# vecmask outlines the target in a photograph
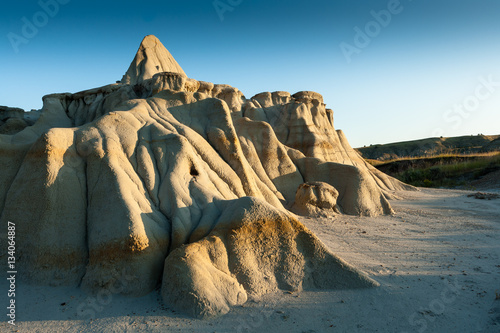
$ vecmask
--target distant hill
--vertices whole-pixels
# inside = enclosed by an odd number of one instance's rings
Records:
[[[500,135],[492,136],[477,135],[447,138],[432,138],[420,140],[378,145],[357,149],[367,161],[381,171],[406,183],[416,186],[450,188],[462,188],[500,191]]]
[[[446,154],[458,154],[462,155],[484,153],[500,151],[500,135],[477,135],[475,136],[467,136],[444,138],[431,138],[419,140],[394,143],[373,145],[366,147],[355,149],[366,159],[384,161],[407,158],[431,157]]]

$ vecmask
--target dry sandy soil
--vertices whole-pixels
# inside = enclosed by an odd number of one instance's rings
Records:
[[[397,214],[373,218],[344,216],[327,219],[301,219],[336,254],[365,271],[380,283],[381,287],[368,290],[311,291],[294,294],[280,292],[233,309],[227,316],[204,321],[192,319],[175,313],[162,304],[159,292],[154,292],[145,297],[133,299],[111,294],[104,294],[97,298],[89,297],[78,289],[38,287],[18,283],[16,292],[16,327],[7,324],[4,313],[0,331],[37,332],[305,332],[500,332],[500,300],[496,300],[500,295],[500,200],[479,200],[466,195],[473,193],[468,191],[423,189],[419,192],[397,193],[401,200],[391,202]],[[2,304],[6,305],[7,284],[4,278],[1,284]]]

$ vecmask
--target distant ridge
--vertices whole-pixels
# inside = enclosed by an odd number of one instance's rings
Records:
[[[443,138],[430,138],[426,139],[385,144],[372,145],[368,147],[359,148],[355,149],[366,159],[379,160],[383,161],[411,157],[430,157],[441,154],[462,154],[483,153],[500,151],[500,135],[478,135],[474,136],[466,136]]]
[[[126,73],[122,78],[121,83],[135,85],[153,77],[156,73],[167,72],[178,73],[186,75],[181,67],[170,53],[158,39],[152,35],[148,35],[143,39],[132,63]]]

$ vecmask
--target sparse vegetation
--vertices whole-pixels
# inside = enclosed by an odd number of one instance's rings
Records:
[[[438,187],[453,188],[459,186],[466,186],[469,182],[477,179],[491,172],[500,170],[500,152],[493,152],[491,153],[462,155],[444,154],[432,157],[420,157],[404,158],[386,161],[367,160],[380,170],[404,182],[415,186],[424,187]]]
[[[431,138],[420,140],[393,143],[380,145],[381,144],[371,145],[368,147],[358,148],[357,151],[361,153],[364,158],[382,161],[387,161],[409,157],[417,158],[428,157],[435,157],[439,155],[465,155],[483,153],[496,152],[500,152],[500,135],[479,135],[475,136],[468,136],[445,138]]]

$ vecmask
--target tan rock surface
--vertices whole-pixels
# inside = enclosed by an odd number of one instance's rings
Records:
[[[231,306],[244,304],[248,299],[259,300],[263,295],[280,290],[295,292],[310,289],[341,289],[364,288],[378,286],[378,283],[371,279],[331,253],[322,242],[294,218],[259,199],[248,197],[228,202],[211,234],[202,240],[177,249],[168,256],[165,265],[162,286],[162,296],[167,304],[177,304],[181,310],[193,316],[202,318],[227,313]]]
[[[321,95],[313,92],[301,92],[294,95],[284,92],[264,93],[247,100],[237,88],[189,79],[155,37],[148,36],[144,40],[122,83],[71,94],[46,95],[41,115],[36,123],[13,135],[0,135],[0,165],[4,171],[0,176],[0,224],[15,221],[22,236],[18,241],[19,271],[22,278],[36,284],[77,285],[92,293],[114,287],[126,270],[130,281],[120,292],[129,295],[145,295],[161,283],[165,302],[190,314],[203,317],[225,313],[232,306],[276,289],[368,287],[377,284],[333,255],[285,209],[294,203],[298,186],[308,182],[323,182],[339,191],[336,204],[343,213],[368,216],[393,213],[386,196],[393,190],[412,188],[371,168],[349,145],[342,132],[334,131],[332,111],[325,108]],[[0,245],[4,247],[6,238],[3,233]]]
[[[145,80],[152,78],[155,74],[163,72],[171,72],[186,75],[182,69],[170,53],[156,37],[152,35],[149,35],[144,38],[135,57],[128,70],[121,80],[122,83],[134,85],[140,83]]]
[[[327,216],[341,213],[337,206],[337,201],[339,194],[337,190],[332,186],[323,182],[313,182],[301,184],[297,190],[295,200],[291,209],[294,212],[300,215],[309,216],[313,216],[318,215]]]

